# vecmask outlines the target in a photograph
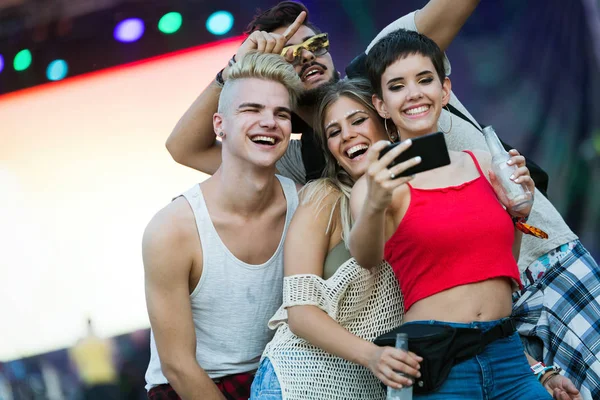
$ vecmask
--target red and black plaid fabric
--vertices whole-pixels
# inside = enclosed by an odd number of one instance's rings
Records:
[[[219,379],[215,382],[220,391],[223,393],[227,400],[248,400],[250,396],[250,389],[254,378],[254,374],[248,373],[243,373],[241,374],[230,375]]]
[[[151,400],[181,400],[181,399],[172,387],[168,384],[164,384],[155,387],[151,389],[148,393],[148,399]]]
[[[230,375],[214,380],[216,385],[225,397],[228,400],[248,400],[250,396],[250,389],[254,376],[252,373],[243,373],[241,374]],[[169,384],[164,384],[152,388],[148,393],[148,400],[182,400]]]

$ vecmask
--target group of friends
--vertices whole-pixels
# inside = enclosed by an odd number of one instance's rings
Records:
[[[516,167],[511,179],[534,193],[533,204],[511,214],[495,178],[480,126],[451,91],[450,63],[443,53],[477,6],[478,0],[430,0],[423,8],[402,17],[387,26],[349,67],[343,80],[333,63],[328,35],[310,23],[305,5],[287,0],[256,16],[240,49],[182,117],[166,143],[175,161],[212,176],[179,196],[154,216],[145,231],[143,245],[147,305],[152,329],[151,358],[146,375],[149,399],[385,399],[386,389],[413,386],[415,399],[600,399],[599,271],[596,263],[545,196],[535,186],[524,156],[512,149],[508,163]],[[450,331],[475,350],[465,356],[449,355],[454,344],[438,351],[447,366],[445,374],[435,369],[429,355],[376,344],[378,337],[398,329]],[[405,177],[402,173],[422,162],[418,156],[390,167],[391,162],[422,136],[443,131],[451,164]],[[523,234],[514,224],[525,220],[549,234],[546,240]],[[401,143],[380,157],[392,141]],[[300,140],[291,140],[291,132],[303,134]]]

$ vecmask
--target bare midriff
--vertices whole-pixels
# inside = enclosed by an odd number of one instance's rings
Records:
[[[509,278],[494,278],[483,281],[459,286],[440,292],[416,302],[412,306],[405,314],[404,321],[436,320],[449,322],[466,323],[477,321],[488,321],[495,320],[510,316],[512,309],[512,285]]]

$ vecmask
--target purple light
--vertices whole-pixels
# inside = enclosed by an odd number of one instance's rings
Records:
[[[144,32],[144,23],[141,19],[137,18],[130,18],[120,22],[115,28],[114,33],[114,38],[119,41],[127,43],[134,42],[140,39]]]
[[[4,67],[4,60],[2,55],[0,55],[0,71],[1,73]]]

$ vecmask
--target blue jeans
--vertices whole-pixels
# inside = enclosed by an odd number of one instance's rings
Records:
[[[482,353],[470,359],[455,365],[451,370],[447,379],[438,391],[424,395],[414,395],[415,399],[423,400],[438,399],[507,400],[511,399],[520,400],[546,400],[552,398],[530,370],[518,332],[508,337],[497,340],[487,345]],[[448,325],[456,327],[477,328],[486,331],[502,322],[501,320],[483,322],[461,323],[451,323],[439,321],[415,321],[406,323],[424,323]]]
[[[251,388],[251,395],[250,400],[281,400],[282,396],[280,384],[273,367],[269,359],[266,356],[261,362],[254,378]]]

